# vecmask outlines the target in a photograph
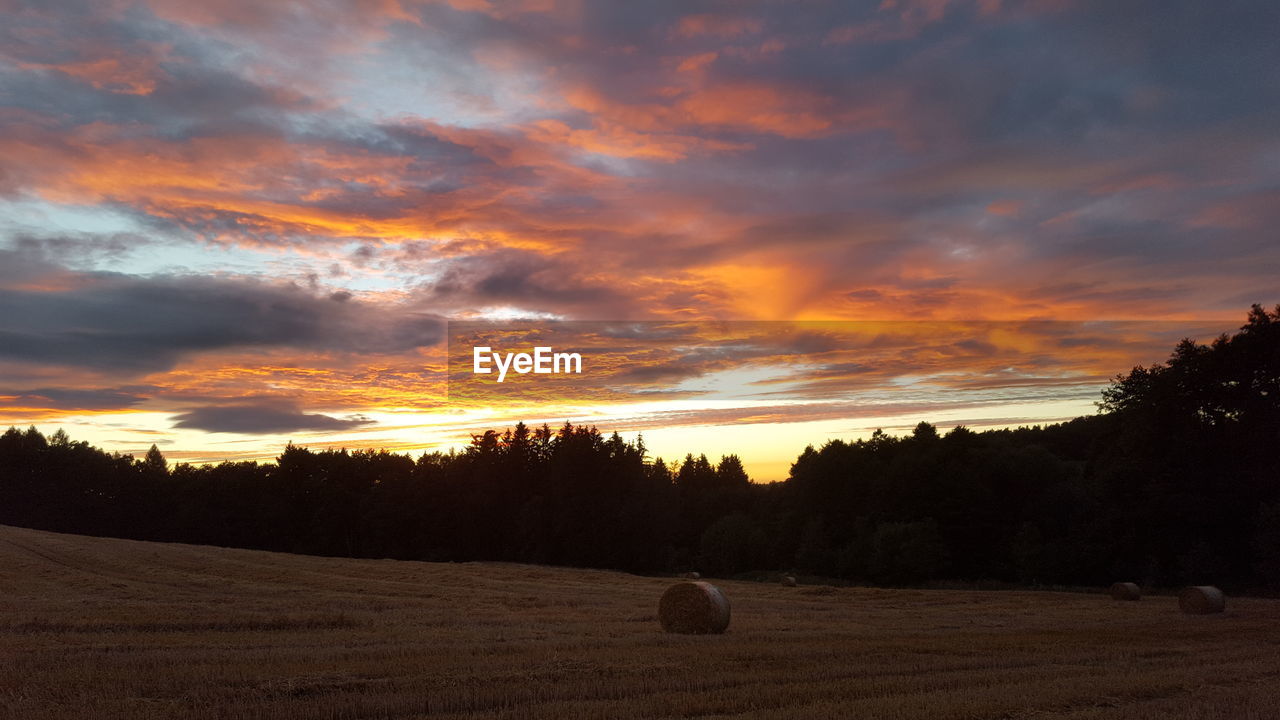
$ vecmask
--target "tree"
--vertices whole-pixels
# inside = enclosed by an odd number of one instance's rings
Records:
[[[163,474],[167,473],[168,469],[168,465],[167,460],[155,444],[152,444],[145,456],[142,462],[143,467],[152,472]]]
[[[722,457],[715,471],[715,483],[718,487],[729,488],[742,488],[747,486],[750,481],[741,461],[737,455],[728,455]]]
[[[703,566],[709,571],[716,574],[729,575],[759,568],[767,545],[767,539],[757,524],[748,515],[736,513],[724,517],[714,523],[703,533],[700,544]]]
[[[275,462],[172,468],[155,445],[140,459],[99,450],[60,431],[47,438],[34,427],[0,432],[0,521],[51,530],[326,554],[440,560],[515,560],[648,571],[686,569],[700,554],[708,571],[730,574],[789,565],[819,574],[903,585],[939,579],[995,579],[1068,584],[1109,583],[1121,576],[1151,583],[1220,582],[1228,591],[1280,586],[1280,452],[1280,311],[1253,307],[1240,331],[1205,343],[1180,341],[1166,362],[1120,374],[1103,395],[1103,413],[1058,425],[978,432],[958,427],[940,437],[935,426],[922,422],[905,438],[878,431],[865,440],[831,440],[798,455],[787,481],[771,485],[751,483],[740,457],[725,454],[714,466],[704,454],[688,454],[678,466],[647,458],[643,443],[587,426],[515,427],[478,433],[465,451],[407,456],[376,450],[311,450],[289,444]]]
[[[869,569],[873,579],[892,584],[907,584],[920,582],[935,577],[943,564],[946,552],[938,533],[937,525],[931,518],[919,522],[885,523],[877,527],[873,536]]]

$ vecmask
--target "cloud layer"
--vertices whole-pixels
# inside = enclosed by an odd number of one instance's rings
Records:
[[[1280,7],[1260,0],[1221,6],[1191,1],[889,0],[877,4],[431,0],[338,0],[320,3],[146,0],[0,1],[0,320],[0,398],[14,420],[57,418],[57,413],[156,412],[186,430],[262,432],[369,428],[340,419],[379,409],[439,409],[443,401],[443,318],[527,317],[581,320],[1219,320],[1228,331],[1251,302],[1275,303],[1280,215],[1280,45],[1274,42]],[[657,388],[748,361],[705,352],[658,361],[647,357],[620,371]],[[868,376],[847,358],[816,364],[802,392],[833,392]],[[1106,361],[1151,362],[1149,344],[1108,336]],[[1061,346],[1057,361],[1083,367],[1084,348]],[[826,352],[808,344],[790,351],[797,358]]]

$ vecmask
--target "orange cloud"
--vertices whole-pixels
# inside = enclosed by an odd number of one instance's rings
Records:
[[[369,29],[380,30],[381,26],[392,21],[419,23],[419,19],[410,9],[423,3],[412,0],[360,0],[300,8],[287,3],[265,3],[252,0],[209,0],[198,4],[180,0],[145,0],[157,17],[173,22],[198,26],[225,26],[246,29],[262,29],[289,24],[299,19],[318,21],[331,28],[336,41],[341,34],[358,35]],[[476,0],[475,5],[488,5],[482,0]],[[453,0],[461,4],[467,0]]]
[[[832,128],[833,120],[829,113],[831,101],[811,93],[760,84],[717,85],[697,92],[679,102],[679,109],[696,124],[703,125],[747,128],[755,131],[772,133],[785,137],[806,137],[820,134]]]
[[[1013,200],[999,200],[988,204],[986,208],[986,212],[993,215],[1008,217],[1016,216],[1019,212],[1021,208],[1021,203]]]
[[[719,54],[716,50],[710,52],[702,53],[684,58],[677,66],[678,72],[686,73],[697,72],[716,60]]]
[[[649,131],[675,131],[681,128],[724,128],[746,130],[795,138],[816,136],[835,129],[837,120],[846,121],[862,120],[880,126],[879,111],[840,112],[835,109],[831,100],[808,91],[760,83],[719,83],[677,92],[664,103],[625,103],[609,99],[593,88],[582,86],[570,88],[565,93],[566,101],[574,107],[623,126]],[[842,122],[841,130],[851,129]]]
[[[148,95],[154,91],[158,78],[163,74],[155,57],[114,56],[82,61],[48,64],[25,62],[18,66],[24,69],[41,69],[58,71],[87,82],[96,88],[115,93],[135,95]]]
[[[116,202],[144,208],[153,215],[198,224],[213,224],[230,216],[243,233],[228,229],[217,234],[232,242],[252,244],[272,235],[295,235],[380,238],[395,241],[431,237],[487,239],[507,246],[548,249],[557,243],[538,235],[557,227],[547,216],[535,218],[540,193],[607,189],[618,181],[600,172],[577,166],[563,157],[564,147],[577,147],[623,156],[673,159],[693,149],[718,150],[728,146],[679,136],[648,138],[618,127],[575,132],[553,122],[535,128],[529,137],[425,124],[416,127],[492,161],[495,168],[519,172],[529,169],[543,179],[538,185],[501,185],[499,177],[445,192],[423,192],[422,162],[409,155],[377,153],[349,146],[303,142],[286,143],[269,134],[246,134],[178,140],[139,138],[129,129],[95,122],[68,133],[51,131],[35,124],[13,127],[0,141],[6,164],[31,190],[54,202],[79,203]],[[393,211],[370,215],[337,201],[351,194],[350,184],[358,185],[359,203],[381,198],[392,201]],[[607,219],[601,218],[588,224],[607,226]],[[486,175],[506,171],[481,169]]]
[[[591,129],[575,129],[560,121],[552,120],[543,120],[535,123],[528,136],[539,143],[577,148],[590,152],[622,158],[636,158],[671,162],[683,159],[693,153],[742,150],[744,145],[684,135],[634,132],[622,126],[601,122]]]
[[[673,30],[674,36],[682,38],[693,38],[707,36],[723,39],[733,38],[761,32],[763,24],[759,19],[743,17],[711,14],[697,14],[683,17],[678,21]]]
[[[446,395],[443,350],[437,349],[375,359],[331,356],[290,352],[220,353],[193,358],[178,368],[145,378],[145,382],[155,387],[155,393],[190,404],[212,401],[222,403],[260,399],[264,397],[287,398],[304,404],[307,409],[349,412],[371,410],[436,410],[444,404]]]

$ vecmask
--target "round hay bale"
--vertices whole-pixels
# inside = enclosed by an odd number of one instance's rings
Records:
[[[695,571],[686,572],[681,575],[682,578],[688,580],[697,580],[701,579],[701,574]]]
[[[1119,601],[1137,601],[1141,599],[1141,589],[1137,584],[1129,582],[1116,582],[1110,588],[1109,592],[1112,599]]]
[[[1183,613],[1192,614],[1209,614],[1220,613],[1225,610],[1226,600],[1225,596],[1221,590],[1213,586],[1190,586],[1182,590],[1179,595],[1179,606]]]
[[[797,581],[795,577],[790,575],[785,575],[781,577],[780,583],[785,587],[797,587]]]
[[[729,602],[717,587],[705,582],[697,581],[677,583],[666,590],[659,601],[658,616],[663,630],[670,633],[691,634],[716,634],[724,632],[730,622],[730,609]]]

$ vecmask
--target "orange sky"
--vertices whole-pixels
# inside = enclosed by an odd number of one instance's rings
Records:
[[[1276,118],[1274,8],[1218,9],[1202,3],[896,0],[875,4],[521,2],[356,0],[322,3],[8,0],[0,11],[0,424],[34,424],[129,453],[157,444],[174,459],[271,458],[287,440],[322,446],[449,447],[478,429],[518,420],[586,421],[645,435],[655,453],[740,453],[756,479],[779,480],[804,445],[920,421],[996,427],[1086,414],[1110,375],[1162,359],[1183,333],[1206,339],[1239,326],[1249,304],[1277,302],[1280,153]],[[601,344],[597,334],[563,338],[595,350],[585,383],[462,398],[446,393],[447,322],[474,319],[667,323],[629,344]]]

